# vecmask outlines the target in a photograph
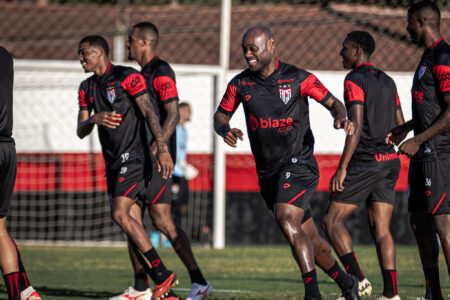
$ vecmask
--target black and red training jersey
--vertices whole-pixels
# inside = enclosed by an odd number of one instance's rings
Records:
[[[363,105],[363,126],[359,142],[351,159],[351,163],[365,163],[366,166],[372,164],[376,165],[382,162],[398,160],[398,156],[394,148],[391,144],[386,144],[385,139],[387,135],[396,125],[396,118],[397,110],[401,108],[396,86],[392,78],[382,71],[376,68],[371,63],[363,63],[358,66],[346,76],[344,83],[344,97],[349,119],[352,119],[350,107],[353,105]]]
[[[157,56],[156,56],[142,68],[141,73],[145,78],[148,90],[156,113],[160,119],[160,125],[162,127],[167,117],[167,113],[163,106],[166,104],[173,101],[179,101],[176,85],[175,74],[169,64]],[[175,132],[173,133],[167,144],[173,160],[175,161],[176,157],[176,137]],[[147,125],[146,127],[148,141],[150,145],[153,140],[153,136]]]
[[[12,136],[13,122],[13,86],[14,76],[13,63],[13,59],[11,55],[7,50],[0,46],[0,142],[12,142],[13,140]]]
[[[288,64],[283,63],[277,60],[276,70],[268,78],[264,79],[247,69],[233,78],[230,82],[219,106],[218,111],[231,116],[242,102],[245,114],[249,139],[257,170],[259,175],[264,175],[272,172],[283,166],[290,157],[297,155],[301,158],[309,159],[313,153],[314,138],[310,128],[308,96],[323,104],[330,98],[331,94],[313,74]]]
[[[419,134],[432,125],[445,111],[448,108],[443,96],[450,95],[450,46],[441,38],[429,48],[424,51],[420,62],[415,72],[411,91],[412,93],[412,111],[415,135]],[[440,156],[450,157],[450,128],[421,145],[419,150],[414,157],[417,159],[425,159],[430,156],[436,151]]]
[[[116,66],[109,63],[108,67],[104,75],[100,77],[94,75],[81,82],[79,90],[79,106],[80,110],[88,110],[97,113],[105,111],[110,112],[114,111],[122,116],[122,123],[114,129],[112,129],[102,126],[98,126],[98,131],[107,170],[115,170],[124,162],[130,160],[144,161],[144,152],[142,124],[144,119],[135,101],[138,96],[148,93],[144,78],[138,71],[130,67]]]

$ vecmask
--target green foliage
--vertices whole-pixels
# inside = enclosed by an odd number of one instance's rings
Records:
[[[134,282],[127,251],[124,247],[109,248],[105,247],[19,246],[24,263],[32,284],[46,300],[106,299],[111,296],[120,293]],[[216,250],[201,248],[194,248],[197,260],[204,274],[216,291],[208,300],[303,299],[303,286],[298,268],[287,245],[284,247],[230,247],[223,250]],[[401,299],[412,299],[424,295],[424,279],[416,247],[401,247],[397,248],[398,287]],[[374,287],[373,294],[364,300],[373,300],[382,293],[382,281],[374,247],[366,246],[356,248],[357,255],[366,277],[371,281]],[[158,251],[166,266],[176,272],[180,282],[175,291],[180,297],[185,297],[190,286],[188,273],[172,249]],[[318,280],[324,299],[336,299],[339,292],[337,286],[322,271],[318,271]],[[440,254],[441,282],[444,296],[450,294],[450,282],[442,253]],[[6,298],[6,289],[2,282],[0,286],[0,298]],[[237,292],[225,292],[229,290],[240,290]]]

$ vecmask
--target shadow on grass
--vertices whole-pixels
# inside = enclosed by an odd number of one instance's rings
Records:
[[[90,298],[94,299],[103,298],[103,299],[108,298],[114,295],[111,292],[103,291],[76,290],[67,288],[53,288],[45,286],[41,286],[37,285],[35,288],[40,294],[44,299],[46,295],[47,296],[54,296],[68,298],[85,298],[90,299]],[[5,286],[0,286],[0,293],[6,294],[7,290]]]

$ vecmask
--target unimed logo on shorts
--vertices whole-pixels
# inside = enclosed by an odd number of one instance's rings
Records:
[[[256,119],[251,113],[249,119],[249,124],[248,124],[252,131],[256,131],[259,128],[263,129],[278,128],[278,132],[282,132],[290,130],[294,127],[292,125],[294,120],[290,117],[286,118],[274,119],[270,118],[266,119],[262,118]]]

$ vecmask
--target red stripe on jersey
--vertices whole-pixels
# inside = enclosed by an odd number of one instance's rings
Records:
[[[147,86],[146,86],[144,77],[140,74],[138,73],[134,73],[132,74],[131,74],[127,77],[121,82],[121,86],[127,91],[130,96],[133,96],[143,91],[147,91]]]
[[[370,66],[375,66],[371,63],[362,63],[358,65],[355,69],[357,69],[365,65]]]
[[[319,81],[315,75],[311,74],[308,78],[301,83],[301,95],[302,97],[307,96],[313,97],[316,101],[320,102],[328,93],[328,91],[323,84]]]
[[[364,91],[357,85],[354,82],[347,80],[344,83],[344,98],[346,102],[359,101],[364,102],[365,94],[364,96]]]
[[[88,105],[86,100],[85,91],[81,89],[80,88],[78,92],[79,96],[78,97],[79,107],[87,107]]]
[[[163,101],[167,100],[171,98],[178,97],[177,89],[176,86],[175,81],[171,78],[167,76],[158,76],[160,77],[156,77],[153,81],[153,85],[155,90],[158,94],[160,97],[161,101]]]
[[[400,99],[399,98],[398,93],[396,93],[396,102],[397,108],[401,107]]]
[[[236,110],[240,103],[240,101],[237,97],[237,87],[231,84],[228,84],[227,89],[220,103],[220,107],[225,110],[230,112],[234,112]]]
[[[434,74],[438,79],[441,92],[445,92],[450,91],[450,66],[444,65],[438,65],[433,67],[433,72]]]

